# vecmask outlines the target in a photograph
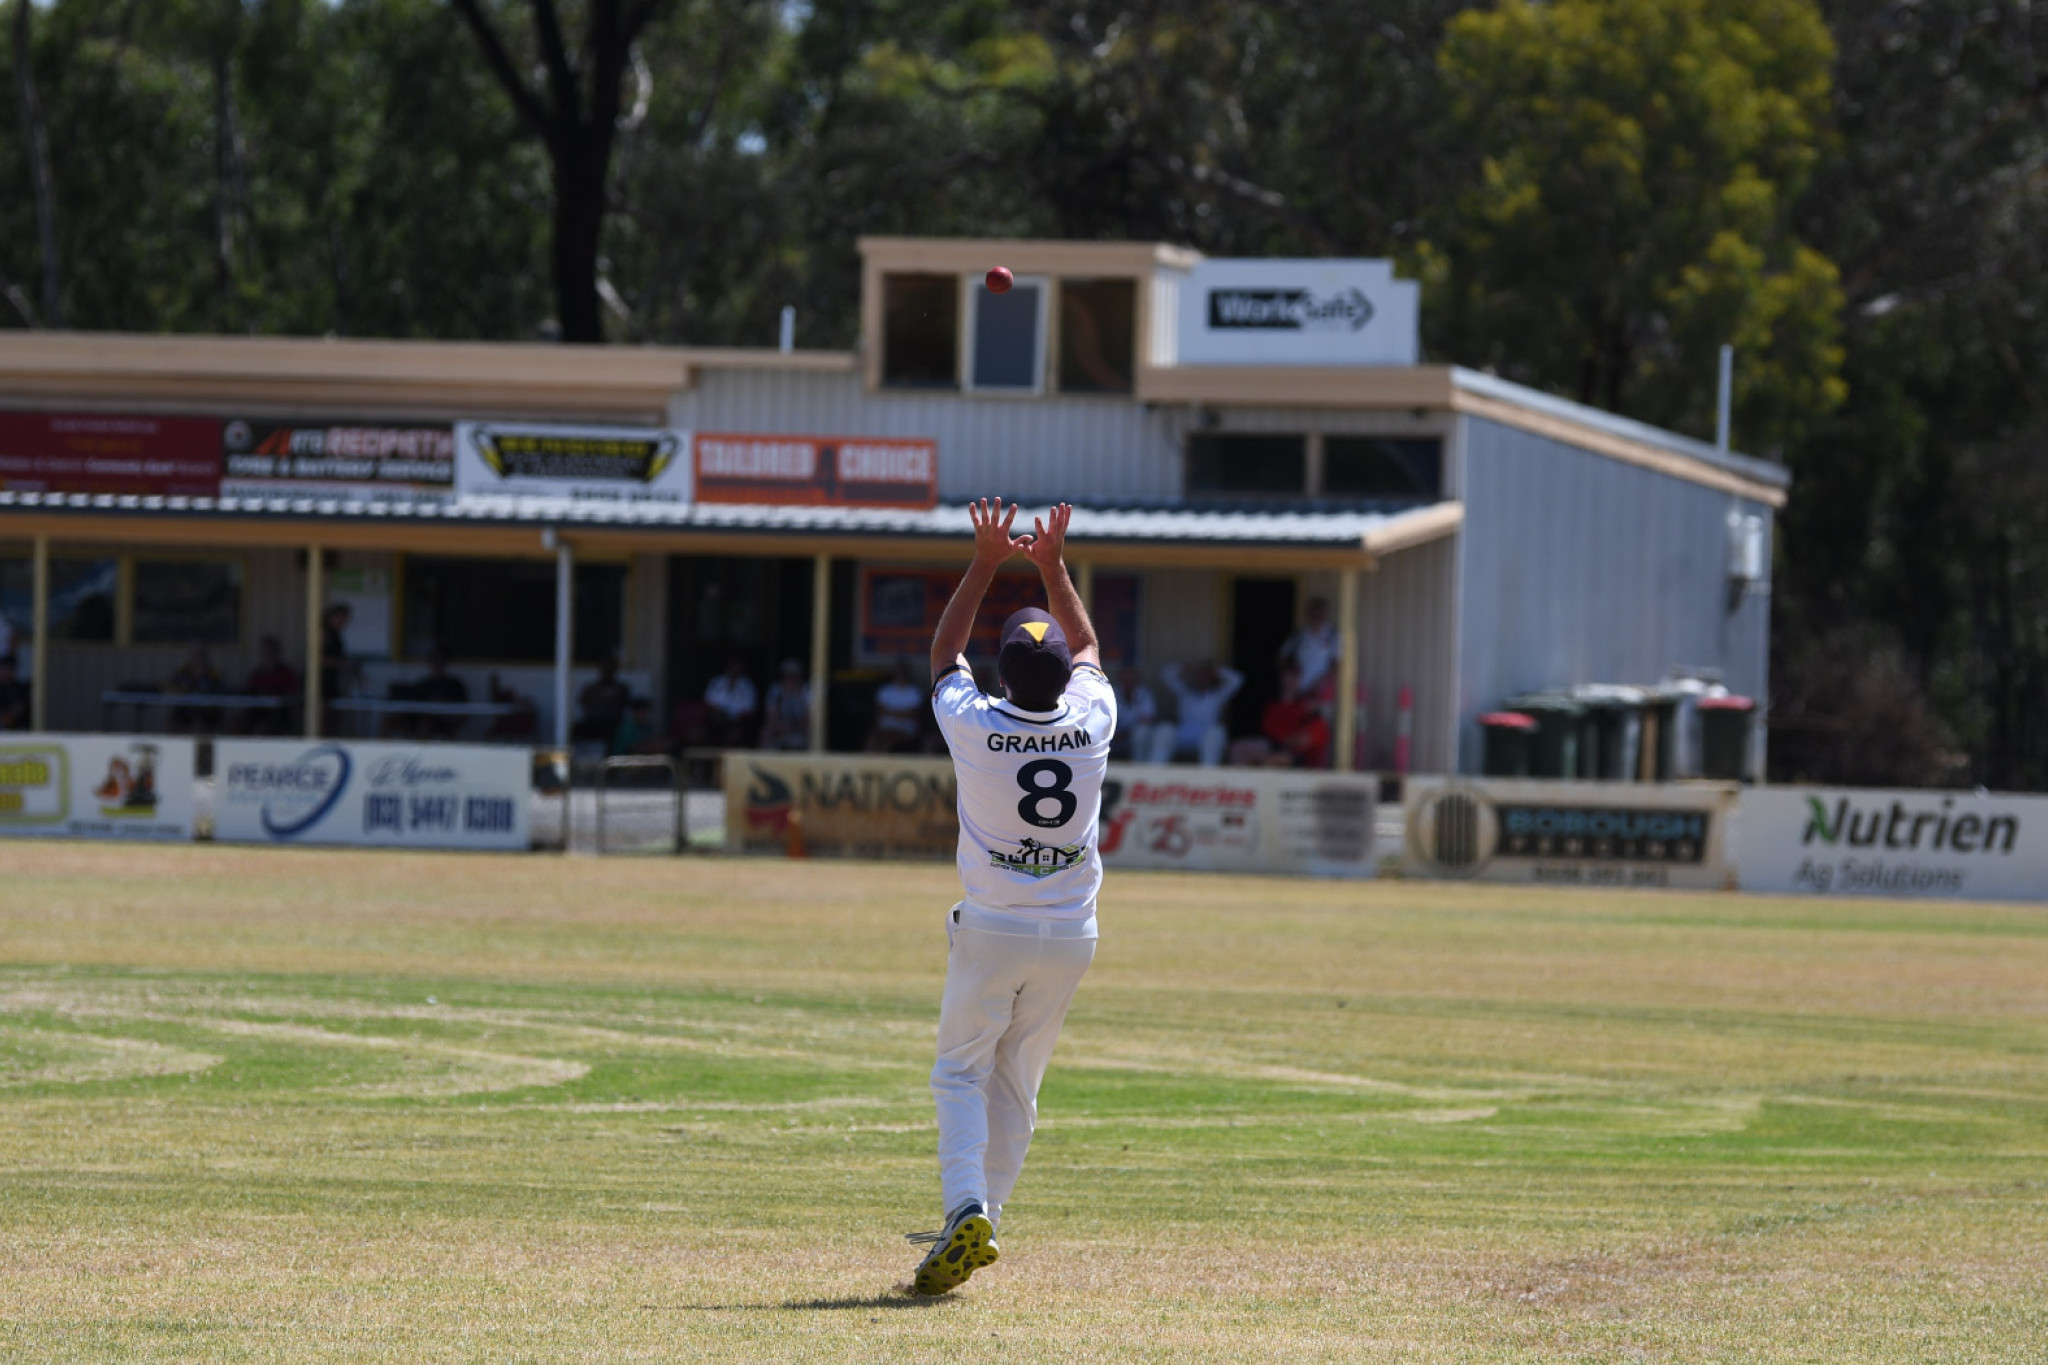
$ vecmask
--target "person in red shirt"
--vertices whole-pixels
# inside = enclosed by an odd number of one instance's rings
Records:
[[[1281,669],[1281,695],[1268,704],[1262,718],[1261,731],[1292,767],[1325,768],[1329,761],[1330,727],[1315,696],[1301,687],[1301,670],[1290,662]]]

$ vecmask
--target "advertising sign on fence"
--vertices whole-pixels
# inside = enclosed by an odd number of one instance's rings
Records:
[[[813,855],[919,859],[953,859],[958,836],[955,777],[950,759],[937,757],[733,752],[724,759],[727,847],[735,852],[778,853],[797,851]]]
[[[190,739],[46,734],[0,735],[0,835],[114,839],[188,840],[194,837],[195,741]]]
[[[1189,870],[1290,873],[1329,876],[1369,877],[1375,874],[1374,831],[1377,779],[1371,776],[1276,769],[1112,765],[1104,788],[1100,845],[1105,868],[1173,868]]]
[[[454,436],[452,426],[400,422],[324,421],[282,422],[234,419],[222,426],[222,493],[227,496],[320,495],[402,501],[439,500],[454,496]]]
[[[1948,792],[1795,788],[1746,789],[1740,800],[1739,864],[1742,890],[1758,892],[1986,899],[2048,900],[2048,798]]]
[[[1106,867],[1288,872],[1356,876],[1372,875],[1374,780],[1364,777],[1271,770],[1222,771],[1112,764],[1104,787],[1100,847]],[[951,860],[958,852],[955,775],[949,758],[919,756],[889,757],[734,752],[726,756],[727,842],[732,851],[780,854],[796,849],[811,855]]]
[[[221,490],[221,422],[211,418],[0,412],[0,490],[61,493],[214,496]]]
[[[522,851],[529,845],[530,754],[524,748],[326,741],[221,739],[215,748],[215,838],[220,841]]]
[[[693,496],[687,433],[661,429],[465,422],[456,424],[456,493],[463,497],[510,495],[610,501],[687,502]]]
[[[873,506],[929,508],[937,501],[937,444],[929,439],[700,433],[695,437],[696,495],[701,502]]]
[[[1415,777],[1407,781],[1403,870],[1409,876],[1561,885],[1733,889],[1736,878],[1728,837],[1737,793],[1733,785],[1686,784],[1669,786],[1516,780]]]

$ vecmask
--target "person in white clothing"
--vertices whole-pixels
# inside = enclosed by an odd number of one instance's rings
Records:
[[[1220,764],[1229,736],[1223,721],[1225,708],[1244,683],[1243,675],[1234,669],[1218,666],[1205,660],[1184,671],[1179,664],[1168,664],[1161,672],[1162,681],[1177,697],[1177,720],[1153,727],[1148,762],[1169,763],[1184,754],[1198,758],[1203,767]]]
[[[755,684],[745,673],[745,658],[735,652],[729,659],[726,671],[710,680],[704,695],[711,731],[710,742],[719,747],[744,746],[750,744],[759,702]]]
[[[944,1226],[909,1239],[930,1247],[914,1273],[912,1291],[924,1295],[947,1293],[999,1256],[994,1234],[1032,1139],[1038,1090],[1073,995],[1095,952],[1095,905],[1103,874],[1097,843],[1103,781],[1117,719],[1116,698],[1100,667],[1097,637],[1062,560],[1071,508],[1061,503],[1022,537],[1009,534],[1017,509],[986,499],[969,507],[975,530],[975,556],[937,626],[932,655],[934,714],[955,763],[960,827],[957,866],[966,896],[947,913],[948,961],[931,1082],[937,1112]],[[1051,610],[1021,609],[1004,622],[997,659],[1002,695],[990,697],[976,684],[964,653],[976,614],[999,565],[1020,552],[1038,566]]]
[[[1306,602],[1303,625],[1281,646],[1280,663],[1292,663],[1299,671],[1299,691],[1315,700],[1327,710],[1334,696],[1335,665],[1340,648],[1338,631],[1331,621],[1327,599],[1314,596]]]

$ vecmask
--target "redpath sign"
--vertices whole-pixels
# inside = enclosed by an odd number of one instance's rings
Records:
[[[929,507],[937,502],[936,442],[923,439],[711,433],[699,433],[694,438],[697,500],[721,503]]]
[[[1769,787],[1744,791],[1740,804],[1739,859],[1743,890],[1798,894],[2048,900],[2048,798],[1949,792]]]

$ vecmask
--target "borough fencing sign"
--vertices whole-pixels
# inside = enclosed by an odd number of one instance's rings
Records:
[[[1730,825],[1737,795],[1734,785],[1685,784],[1668,786],[1491,779],[1410,778],[1406,789],[1404,875],[1557,885],[1734,889],[1736,874],[1730,853]]]
[[[1745,791],[1740,798],[1739,863],[1742,890],[1755,892],[1986,899],[2048,900],[2048,798],[1931,791],[1768,787]]]
[[[216,840],[231,842],[328,844],[449,849],[524,851],[529,845],[531,757],[525,748],[288,740],[222,740],[216,742]]]

